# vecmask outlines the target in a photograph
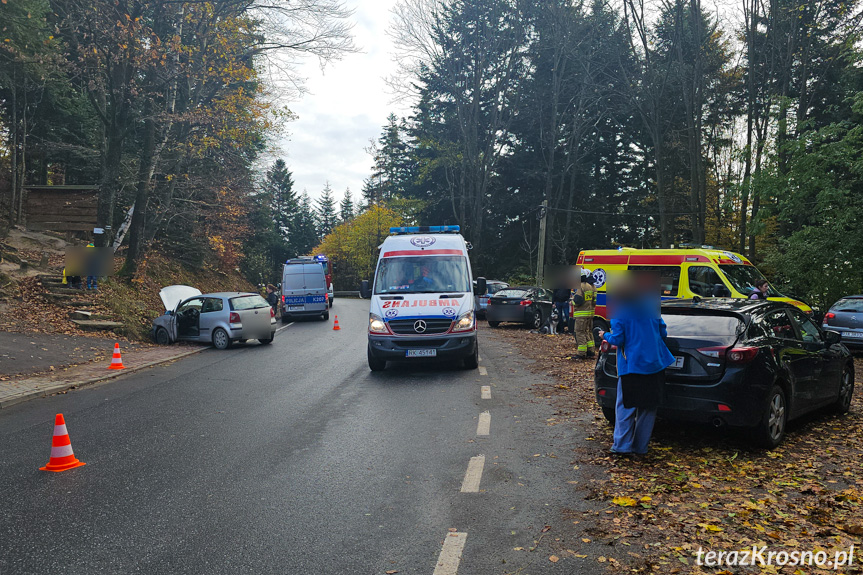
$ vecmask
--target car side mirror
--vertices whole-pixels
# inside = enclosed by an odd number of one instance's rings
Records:
[[[825,333],[825,340],[828,345],[834,345],[840,343],[842,338],[841,333],[833,330],[827,330]]]
[[[731,295],[730,292],[724,284],[715,284],[713,290],[713,297],[728,297]]]
[[[485,295],[487,288],[487,281],[485,277],[480,277],[476,279],[476,284],[474,287],[474,291],[475,295]]]
[[[359,291],[361,299],[371,299],[371,287],[368,280],[362,280]]]

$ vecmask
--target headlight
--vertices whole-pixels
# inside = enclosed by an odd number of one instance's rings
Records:
[[[379,333],[384,334],[389,333],[389,330],[381,317],[370,313],[369,318],[369,333]]]
[[[456,332],[471,331],[474,327],[474,313],[475,312],[471,311],[466,313],[459,317],[452,331]]]

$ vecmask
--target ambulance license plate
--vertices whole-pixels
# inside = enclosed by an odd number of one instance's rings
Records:
[[[304,311],[304,306],[289,306],[288,309],[289,312]]]
[[[669,366],[669,369],[682,369],[682,368],[684,364],[684,357],[676,356],[675,355],[675,360],[673,364]]]
[[[406,351],[406,358],[429,357],[436,357],[437,349],[411,349]]]
[[[841,337],[854,338],[863,338],[863,333],[859,332],[843,332]]]

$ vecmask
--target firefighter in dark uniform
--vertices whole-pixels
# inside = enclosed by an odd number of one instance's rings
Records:
[[[575,359],[584,359],[594,356],[595,346],[592,329],[597,289],[594,286],[595,281],[589,271],[585,270],[582,272],[580,285],[573,295],[571,304],[575,321],[574,331],[577,347]]]

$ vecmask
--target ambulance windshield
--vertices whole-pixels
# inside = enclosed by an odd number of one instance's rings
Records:
[[[754,266],[742,265],[720,265],[719,268],[723,272],[737,292],[749,297],[756,288],[754,284],[756,280],[765,278]],[[767,295],[769,297],[782,297],[782,295],[770,284]]]
[[[471,291],[466,259],[462,256],[409,256],[385,258],[380,260],[374,285],[376,294],[413,293],[431,293],[450,292],[463,293]]]

